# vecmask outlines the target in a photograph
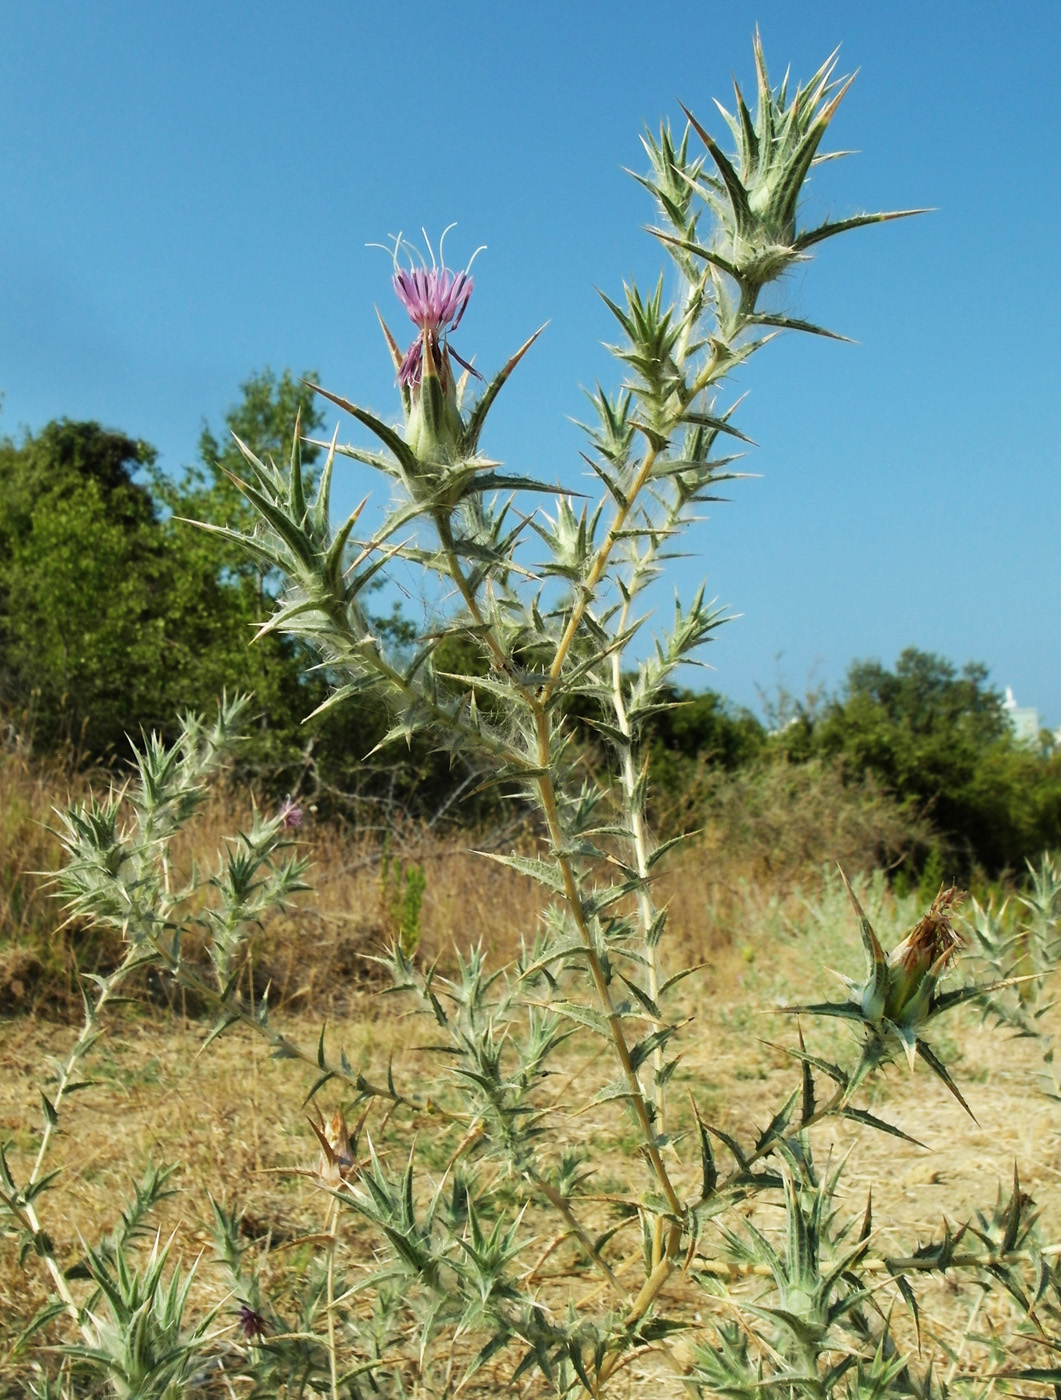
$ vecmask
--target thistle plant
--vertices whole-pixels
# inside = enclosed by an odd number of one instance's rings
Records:
[[[728,155],[691,112],[679,137],[667,125],[645,135],[646,175],[671,273],[605,301],[614,319],[620,388],[593,390],[585,456],[599,492],[595,500],[508,471],[481,446],[491,408],[540,331],[487,379],[449,343],[458,326],[466,350],[473,277],[395,238],[393,287],[416,332],[406,347],[380,318],[402,408],[397,425],[318,385],[372,440],[332,441],[314,492],[307,493],[298,432],[284,466],[242,448],[247,469],[238,486],[258,516],[252,532],[205,526],[243,545],[283,585],[263,626],[316,648],[336,707],[381,698],[394,717],[386,743],[424,734],[453,754],[465,754],[534,815],[534,844],[491,856],[538,886],[544,910],[515,965],[491,967],[473,931],[452,966],[423,965],[405,921],[387,957],[395,994],[422,1012],[439,1068],[429,1085],[348,1058],[335,1027],[303,1046],[240,992],[249,936],[265,911],[303,889],[303,865],[288,853],[295,807],[255,819],[207,882],[174,884],[169,845],[198,802],[207,758],[239,719],[227,706],[214,739],[193,721],[175,751],[147,743],[128,791],[65,817],[62,890],[76,913],[119,929],[128,951],[120,973],[150,963],[215,1010],[215,1035],[240,1022],[305,1070],[324,1227],[298,1316],[283,1316],[267,1297],[230,1205],[215,1206],[214,1239],[231,1288],[239,1345],[180,1319],[187,1281],[163,1283],[165,1252],[157,1248],[139,1273],[95,1248],[86,1254],[89,1295],[76,1294],[36,1216],[45,1177],[5,1174],[5,1201],[29,1251],[41,1255],[82,1338],[69,1352],[119,1394],[205,1393],[221,1373],[267,1395],[615,1394],[621,1393],[757,1396],[929,1396],[946,1390],[916,1353],[918,1279],[957,1270],[1010,1296],[1034,1326],[1061,1293],[1061,1278],[1019,1185],[992,1211],[894,1257],[877,1252],[869,1204],[853,1222],[839,1207],[840,1167],[815,1161],[815,1130],[828,1118],[906,1137],[855,1099],[898,1053],[925,1063],[964,1104],[950,1071],[923,1036],[933,1019],[986,989],[941,986],[960,953],[955,891],[945,891],[889,956],[851,892],[870,972],[847,1001],[794,1008],[847,1020],[856,1032],[846,1065],[793,1045],[793,1090],[759,1127],[734,1103],[721,1122],[673,1091],[689,1035],[687,967],[671,965],[657,878],[673,842],[656,843],[646,813],[645,723],[725,619],[701,589],[675,604],[670,626],[650,635],[647,596],[707,502],[732,478],[744,442],[723,383],[782,331],[843,337],[762,306],[762,293],[831,237],[917,211],[867,214],[804,228],[799,206],[810,173],[835,156],[822,143],[851,79],[835,79],[835,56],[796,89],[772,86],[757,39],[755,115],[737,87]],[[422,571],[437,610],[413,647],[394,648],[373,632],[365,594],[392,562]],[[116,1366],[96,1307],[103,1296],[128,1347],[147,1297],[169,1358],[138,1392]],[[335,529],[329,494],[339,458],[381,472],[390,494],[381,524],[362,534],[363,505]],[[578,1110],[628,1148],[620,1185],[595,1193],[593,1156],[565,1141],[564,1124]],[[39,1163],[76,1066],[92,1046],[110,981],[86,998],[85,1031],[46,1108]],[[588,769],[573,714],[588,716],[608,763]],[[351,1258],[341,1228],[353,1218],[372,1230],[372,1258]],[[205,965],[187,953],[192,928],[209,953]],[[744,1218],[762,1204],[782,1229]],[[542,510],[515,504],[524,492],[549,498]]]
[[[996,988],[1005,992],[999,997],[994,987],[981,1003],[984,1016],[992,1016],[998,1024],[1040,1044],[1045,1068],[1042,1084],[1045,1093],[1061,1103],[1061,1089],[1055,1057],[1054,1035],[1045,1027],[1044,1018],[1052,1006],[1050,982],[1061,958],[1061,870],[1055,857],[1046,852],[1036,865],[1028,861],[1028,885],[1024,892],[999,903],[993,900],[984,906],[974,902],[971,924],[972,946],[983,966],[999,980]]]
[[[850,1001],[821,1003],[789,1008],[798,1013],[838,1017],[854,1021],[864,1029],[863,1050],[858,1064],[843,1086],[845,1101],[871,1072],[890,1061],[901,1048],[912,1071],[918,1054],[967,1112],[972,1113],[945,1065],[923,1036],[931,1022],[944,1012],[968,1002],[984,1003],[990,996],[1025,979],[1008,977],[984,984],[975,983],[943,991],[939,985],[964,942],[955,925],[956,910],[964,895],[954,887],[940,890],[927,913],[889,954],[885,953],[850,884],[841,872],[856,916],[867,957],[868,971],[864,984],[846,977],[842,978],[853,995]]]

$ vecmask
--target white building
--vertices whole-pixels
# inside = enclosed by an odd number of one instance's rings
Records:
[[[1039,744],[1040,718],[1036,707],[1022,707],[1017,704],[1012,687],[1006,686],[1003,708],[1009,719],[1016,741],[1023,744]]]

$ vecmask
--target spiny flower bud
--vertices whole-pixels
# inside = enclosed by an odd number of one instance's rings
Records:
[[[310,1117],[309,1122],[321,1146],[321,1152],[318,1163],[317,1174],[328,1187],[335,1189],[345,1180],[356,1165],[357,1159],[356,1143],[357,1129],[351,1135],[342,1109],[336,1110],[330,1121],[325,1121],[318,1108],[316,1121]]]
[[[733,157],[728,156],[688,109],[683,107],[691,128],[702,140],[716,169],[689,167],[688,178],[715,216],[714,239],[701,243],[688,219],[680,219],[681,236],[656,229],[658,236],[687,254],[704,259],[714,277],[720,271],[734,280],[740,291],[740,309],[755,324],[818,330],[804,322],[754,311],[761,288],[807,257],[809,247],[846,230],[924,211],[907,210],[857,215],[803,230],[798,227],[798,209],[812,166],[842,153],[819,153],[828,125],[854,78],[834,79],[836,52],[790,97],[787,76],[776,91],[771,85],[758,33],[755,40],[758,103],[754,117],[739,86],[734,81],[736,109],[732,114],[716,102],[737,146]],[[664,199],[670,199],[670,191],[656,179],[647,183]],[[683,204],[671,201],[671,209],[683,212]]]
[[[881,1035],[890,1030],[898,1031],[911,1064],[915,1055],[918,1031],[934,1012],[936,987],[948,964],[963,944],[952,923],[952,914],[963,895],[954,887],[940,891],[928,912],[890,954],[886,955],[845,876],[845,881],[859,922],[869,964],[868,976],[864,985],[848,984],[859,995],[859,1015]]]

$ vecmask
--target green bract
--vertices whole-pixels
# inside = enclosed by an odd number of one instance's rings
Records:
[[[802,230],[798,228],[798,206],[810,169],[847,152],[818,152],[830,121],[853,81],[853,76],[833,81],[837,52],[788,100],[788,73],[776,93],[771,87],[760,40],[756,34],[757,107],[754,119],[735,81],[736,114],[716,103],[736,141],[736,155],[731,159],[686,108],[688,121],[706,147],[717,173],[708,175],[700,165],[686,174],[715,217],[715,238],[706,243],[664,232],[663,236],[705,263],[715,280],[720,272],[733,279],[740,291],[739,310],[752,312],[760,287],[782,275],[793,263],[804,260],[809,247],[849,229],[924,212],[917,210],[864,214]],[[795,326],[816,332],[819,328],[783,317],[757,316],[757,324]],[[680,192],[671,183],[667,204],[679,202]]]

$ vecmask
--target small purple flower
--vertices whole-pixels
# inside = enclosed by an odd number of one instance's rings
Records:
[[[419,333],[407,352],[399,371],[399,381],[408,387],[421,382],[425,346],[432,356],[437,370],[441,369],[440,338],[448,331],[456,329],[468,304],[474,286],[473,279],[464,271],[455,274],[445,267],[397,269],[393,278],[395,292],[414,324],[419,327]]]
[[[456,272],[435,261],[433,251],[430,267],[421,258],[421,266],[400,267],[397,258],[403,243],[400,236],[395,240],[393,285],[396,294],[419,333],[407,351],[398,373],[399,383],[408,388],[418,386],[422,379],[425,350],[429,355],[435,372],[445,379],[447,364],[447,350],[466,370],[477,373],[456,351],[444,344],[444,337],[459,326],[475,285],[470,273],[471,261],[466,269]],[[438,254],[442,258],[442,243]]]
[[[237,1324],[240,1330],[248,1340],[254,1340],[261,1337],[265,1334],[266,1324],[264,1317],[245,1302],[241,1302],[237,1317]]]
[[[293,830],[301,827],[304,819],[303,809],[296,804],[293,797],[289,795],[282,804],[278,814],[282,825],[285,830]]]
[[[475,283],[466,270],[455,273],[445,267],[397,268],[393,278],[395,291],[415,325],[438,332],[444,329],[456,329],[465,310]]]

